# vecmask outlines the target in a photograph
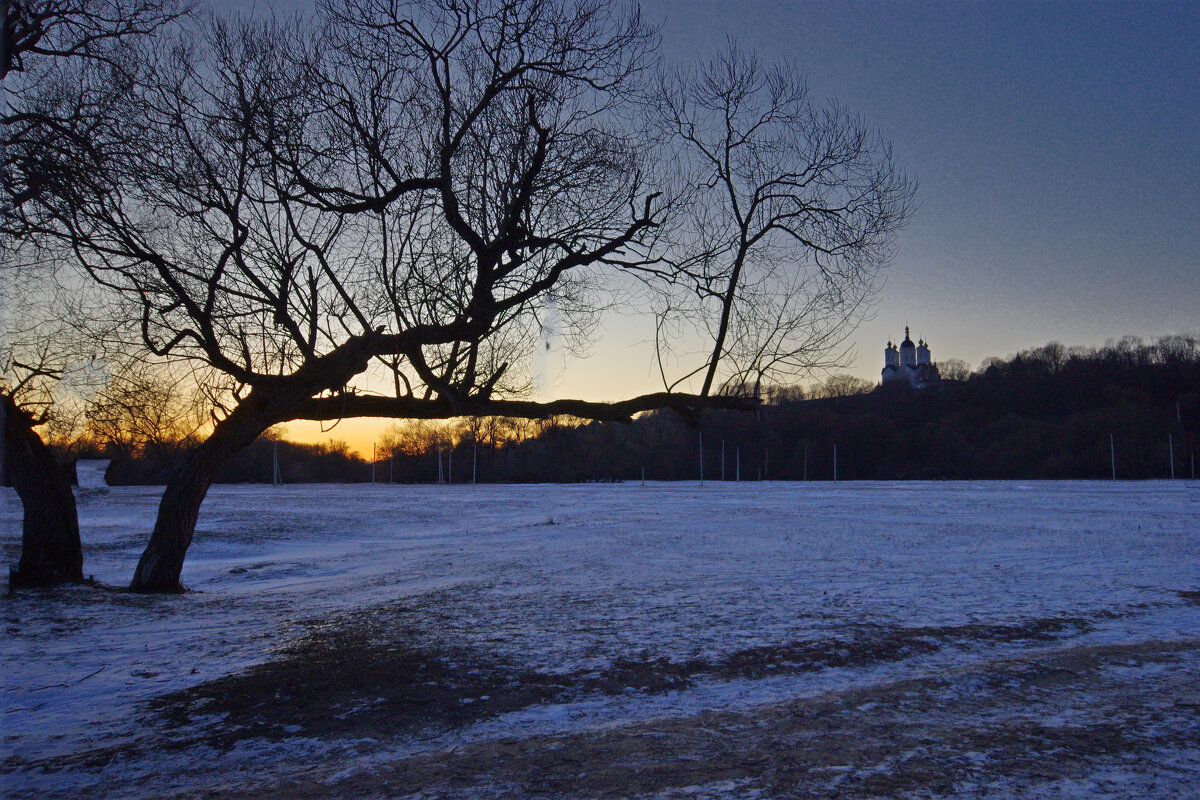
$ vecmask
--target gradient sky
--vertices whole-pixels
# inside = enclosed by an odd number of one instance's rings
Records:
[[[935,359],[962,358],[976,366],[982,359],[1055,340],[1070,344],[1102,344],[1106,338],[1200,330],[1200,3],[949,3],[644,0],[647,18],[663,21],[665,57],[681,61],[722,47],[727,36],[771,59],[789,59],[802,66],[814,95],[830,95],[858,112],[893,142],[898,161],[920,182],[918,213],[902,235],[873,319],[858,329],[855,374],[877,379],[886,338],[902,336],[905,322],[931,342]]]
[[[891,139],[899,163],[920,182],[918,213],[903,234],[873,318],[857,329],[854,374],[877,381],[887,338],[902,337],[905,324],[930,341],[934,360],[962,358],[971,364],[1055,340],[1068,344],[1100,345],[1110,338],[1200,331],[1200,3],[1039,3],[789,2],[785,0],[642,0],[647,19],[662,24],[665,60],[682,62],[723,47],[727,36],[771,59],[791,59],[804,70],[814,95],[835,97]],[[614,399],[660,388],[651,369],[648,321],[613,317],[603,329],[590,358],[570,360],[546,395]],[[346,425],[339,434],[357,445],[369,428]]]

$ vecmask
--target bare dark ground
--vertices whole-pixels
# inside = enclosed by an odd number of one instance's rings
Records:
[[[861,625],[832,640],[796,642],[735,652],[719,660],[624,659],[598,671],[555,674],[530,671],[483,653],[436,646],[414,630],[397,629],[395,610],[317,625],[275,661],[156,700],[155,712],[184,735],[175,746],[205,745],[224,750],[247,738],[280,740],[299,735],[328,741],[369,738],[387,744],[453,731],[501,714],[544,703],[567,703],[609,694],[652,696],[705,680],[739,679],[893,662],[945,648],[1001,643],[1038,649],[1025,658],[1008,658],[916,679],[746,709],[619,725],[585,732],[483,741],[408,757],[388,756],[382,746],[363,767],[354,757],[295,767],[293,779],[268,785],[212,787],[186,794],[213,798],[436,797],[845,797],[1015,797],[1062,784],[1100,787],[1068,796],[1112,796],[1187,797],[1200,776],[1200,641],[1083,648],[1068,641],[1091,627],[1083,618],[1051,618],[1010,625],[898,628]]]
[[[295,736],[381,738],[407,733],[434,734],[542,703],[565,703],[596,695],[649,694],[685,689],[700,679],[758,679],[773,675],[804,673],[829,668],[860,668],[935,652],[946,646],[968,646],[983,643],[1042,643],[1087,631],[1091,625],[1081,617],[1037,619],[1009,625],[993,624],[905,628],[866,624],[842,630],[838,637],[739,650],[719,659],[623,658],[595,671],[547,673],[525,669],[484,652],[427,641],[416,623],[406,624],[409,609],[382,609],[315,626],[273,661],[163,697],[153,703],[154,709],[175,725],[185,726],[200,718],[220,718],[202,734],[205,743],[222,749],[248,738],[286,739]]]
[[[841,630],[837,637],[738,650],[721,658],[674,661],[646,656],[619,660],[593,671],[542,673],[478,650],[448,644],[420,623],[429,610],[391,605],[314,623],[273,661],[154,700],[145,738],[36,764],[5,761],[4,767],[53,771],[70,763],[95,768],[167,752],[214,766],[182,784],[187,790],[157,787],[153,797],[262,798],[605,798],[878,798],[1055,797],[1121,797],[1193,798],[1200,781],[1200,640],[1087,648],[1073,641],[1093,627],[1085,617],[1035,619],[1017,623],[904,628],[868,624]],[[654,709],[657,696],[705,681],[755,680],[781,674],[802,675],[833,667],[858,669],[925,656],[949,648],[973,652],[1000,644],[1007,656],[938,674],[771,704],[645,721],[625,721],[575,732],[493,739],[468,734],[457,748],[418,744],[428,738],[465,732],[475,723],[542,704],[568,704],[616,695],[633,696]],[[331,744],[309,761],[273,766],[270,778],[220,778],[221,754],[247,744],[279,741],[288,753],[294,736]]]
[[[282,784],[208,791],[208,798],[440,797],[835,797],[842,798],[1055,796],[1063,785],[1077,789],[1068,796],[1192,798],[1200,775],[1200,707],[1196,670],[1199,641],[1068,649],[983,664],[945,674],[731,712],[645,722],[575,734],[497,740],[385,762],[335,781],[315,770]]]

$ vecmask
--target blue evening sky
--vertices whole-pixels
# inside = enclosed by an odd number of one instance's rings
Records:
[[[960,358],[977,367],[981,359],[1047,343],[1098,345],[1126,334],[1150,337],[1179,332],[1200,332],[1200,2],[898,2],[759,0],[642,0],[646,18],[662,26],[664,60],[684,63],[723,48],[728,37],[770,59],[790,59],[802,67],[814,95],[835,97],[891,139],[898,160],[920,183],[918,212],[901,237],[873,318],[858,328],[852,374],[878,381],[886,339],[902,337],[905,324],[930,341],[934,360]],[[547,395],[614,399],[660,388],[650,357],[653,328],[648,320],[609,318],[587,359],[573,359],[557,369]],[[306,0],[265,2],[281,11],[307,5]]]
[[[666,58],[679,61],[722,47],[728,36],[768,58],[790,59],[802,66],[814,95],[832,96],[859,112],[893,142],[898,161],[920,181],[919,211],[902,237],[874,318],[859,329],[855,374],[877,379],[886,338],[901,335],[906,322],[931,341],[935,360],[958,357],[971,362],[1056,340],[1069,344],[1101,344],[1108,338],[1200,330],[1200,3],[1033,2],[788,2],[784,0],[644,0],[643,12],[663,25]]]

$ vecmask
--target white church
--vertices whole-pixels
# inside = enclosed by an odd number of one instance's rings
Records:
[[[881,377],[882,384],[887,384],[893,381],[904,381],[915,388],[925,388],[939,383],[941,379],[937,368],[931,359],[931,353],[928,345],[922,338],[917,345],[911,340],[908,325],[905,329],[905,338],[898,347],[889,340],[884,352],[885,362]]]

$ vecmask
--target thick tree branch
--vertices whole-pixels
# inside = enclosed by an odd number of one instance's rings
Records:
[[[676,411],[690,420],[703,410],[714,409],[752,411],[758,407],[760,401],[754,397],[717,395],[705,397],[691,394],[661,392],[643,395],[622,401],[606,402],[566,399],[543,402],[481,398],[470,398],[455,402],[444,399],[395,398],[363,395],[337,395],[310,399],[293,407],[291,419],[321,421],[360,417],[428,419],[445,419],[463,416],[497,416],[532,419],[545,419],[562,416],[601,421],[631,422],[634,415],[646,411],[665,409]]]

